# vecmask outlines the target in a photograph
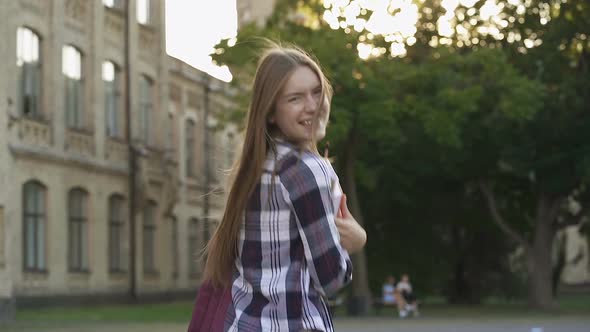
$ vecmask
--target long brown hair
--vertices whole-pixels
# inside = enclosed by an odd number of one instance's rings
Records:
[[[275,149],[272,137],[274,127],[268,120],[270,115],[275,111],[276,101],[284,85],[296,68],[306,66],[316,73],[321,84],[322,92],[322,100],[327,101],[320,106],[325,113],[324,108],[329,108],[332,95],[332,89],[317,63],[305,52],[293,46],[285,47],[274,44],[264,52],[259,61],[253,84],[252,96],[246,119],[243,147],[240,155],[233,168],[230,178],[229,191],[223,216],[220,223],[205,249],[206,260],[204,275],[204,280],[210,281],[217,287],[229,286],[234,263],[238,253],[238,238],[242,220],[247,205],[247,201],[257,185],[261,176],[264,162],[270,149]],[[314,137],[310,148],[317,153]]]

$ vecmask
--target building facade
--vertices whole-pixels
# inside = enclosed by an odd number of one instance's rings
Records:
[[[263,25],[274,10],[276,0],[237,0],[236,3],[238,23],[238,26],[241,27],[246,24],[251,22],[255,22],[259,25]]]
[[[122,0],[17,0],[0,2],[0,33],[5,41],[0,46],[0,141],[0,314],[10,315],[14,302],[25,303],[47,298],[95,295],[121,297],[133,292],[140,297],[179,293],[193,293],[199,284],[202,269],[196,257],[209,237],[222,210],[223,169],[230,168],[236,138],[231,129],[215,130],[216,115],[229,106],[229,86],[166,54],[164,0],[129,0],[129,12]],[[131,110],[127,115],[125,101],[129,95]],[[129,23],[128,46],[125,37],[127,19]],[[131,79],[128,92],[125,83],[126,75]],[[136,207],[134,217],[130,218],[130,206]],[[126,68],[126,48],[131,60]],[[130,187],[136,193],[131,204]],[[134,233],[135,247],[129,244]]]

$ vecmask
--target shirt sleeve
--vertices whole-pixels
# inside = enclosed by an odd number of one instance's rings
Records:
[[[335,214],[331,190],[333,185],[327,163],[319,158],[305,160],[293,155],[286,158],[279,172],[280,180],[285,198],[295,216],[301,240],[303,244],[305,257],[310,274],[316,288],[322,295],[330,297],[352,280],[352,265],[349,255],[341,245],[335,222]]]

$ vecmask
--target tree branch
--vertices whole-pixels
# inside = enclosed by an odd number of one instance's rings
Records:
[[[485,198],[489,209],[492,215],[492,218],[497,225],[510,237],[515,241],[523,246],[528,247],[529,245],[525,238],[521,235],[508,224],[501,215],[498,209],[495,197],[488,183],[484,181],[479,181],[479,187]]]

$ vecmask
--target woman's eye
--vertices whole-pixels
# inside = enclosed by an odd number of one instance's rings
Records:
[[[299,100],[299,97],[295,97],[288,99],[288,102],[295,102]]]

